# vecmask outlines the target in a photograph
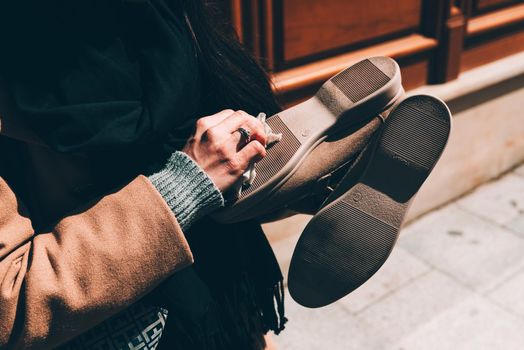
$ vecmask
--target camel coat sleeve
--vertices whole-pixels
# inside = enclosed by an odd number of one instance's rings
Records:
[[[30,220],[24,215],[24,209],[6,182],[0,178],[0,349],[39,348],[51,348],[83,332],[139,299],[175,271],[192,263],[192,254],[174,215],[154,188],[145,177],[140,176],[121,190],[107,196],[86,210],[65,218],[49,233],[34,235]]]

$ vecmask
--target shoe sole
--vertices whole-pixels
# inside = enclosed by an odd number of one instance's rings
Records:
[[[341,194],[336,190],[328,198],[325,206],[313,217],[304,230],[294,251],[289,270],[288,287],[292,298],[303,306],[314,308],[330,304],[355,290],[375,274],[387,259],[397,240],[400,228],[410,201],[421,187],[440,157],[447,143],[451,128],[451,115],[446,105],[438,99],[430,96],[418,95],[406,99],[393,109],[370,151],[370,158],[360,178],[356,182],[348,172],[338,186],[347,189]]]
[[[237,202],[212,215],[217,221],[228,223],[244,220],[257,215],[251,210],[263,199],[279,188],[289,179],[309,153],[332,132],[369,120],[384,110],[389,108],[403,92],[399,67],[395,61],[386,57],[374,57],[359,62],[341,72],[323,84],[315,96],[304,102],[269,118],[267,122],[275,133],[283,134],[282,140],[268,149],[266,157],[257,164],[257,175],[252,185],[244,190]]]

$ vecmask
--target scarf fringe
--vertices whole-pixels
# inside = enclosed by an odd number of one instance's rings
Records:
[[[278,281],[274,286],[258,291],[247,274],[243,274],[239,281],[223,287],[218,291],[211,291],[216,303],[212,303],[202,319],[196,322],[181,318],[177,315],[176,310],[170,310],[171,317],[168,317],[164,334],[169,339],[161,340],[159,349],[206,350],[254,349],[261,350],[266,346],[263,335],[269,331],[273,331],[277,335],[284,329],[287,319],[284,315],[284,285],[282,280]]]

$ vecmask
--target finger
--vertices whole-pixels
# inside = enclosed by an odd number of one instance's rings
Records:
[[[240,128],[245,128],[250,134],[250,139],[259,141],[261,144],[265,145],[267,140],[264,125],[258,120],[254,117],[242,111],[237,111],[232,115],[227,118],[216,127],[224,128],[224,130],[229,131],[233,136],[234,142],[239,143],[243,140],[242,144],[246,141],[242,139],[242,135],[236,131]]]
[[[235,112],[231,109],[227,109],[213,115],[201,118],[197,120],[196,125],[196,129],[195,136],[199,136],[206,132],[209,129],[217,125]]]
[[[237,151],[240,148],[245,145],[245,140],[242,140],[242,145],[239,144],[241,136],[237,131],[242,125],[250,134],[250,139],[256,139],[265,144],[266,138],[262,123],[261,123],[253,117],[242,111],[236,111],[221,122],[207,131],[204,136],[205,137],[212,141],[219,142],[226,142],[233,149]]]
[[[256,125],[252,126],[245,125],[241,127],[249,132],[249,137],[246,141],[246,137],[242,133],[237,130],[231,134],[231,138],[232,142],[236,145],[237,152],[248,144],[252,141],[256,141],[265,146],[267,142],[267,137],[264,130],[257,127]]]
[[[264,146],[259,142],[255,140],[249,143],[238,152],[237,156],[239,162],[243,169],[247,169],[251,163],[260,161],[262,159],[266,156],[266,150]]]
[[[225,109],[213,115],[205,117],[209,122],[211,124],[210,127],[216,126],[216,125],[220,123],[228,117],[235,113],[235,111],[231,109]]]
[[[267,137],[264,126],[261,122],[254,118],[252,118],[248,120],[248,122],[244,125],[240,127],[242,127],[250,132],[250,140],[255,140],[262,144],[264,147],[267,143]],[[239,137],[241,136],[240,133],[236,132],[235,135]]]
[[[239,130],[240,128],[231,134],[231,142],[236,145],[236,152],[240,151],[243,147],[247,145],[253,138],[251,134],[252,133],[248,131],[247,126],[242,128],[249,132],[249,135],[246,139],[246,135],[242,134]]]
[[[251,119],[255,120],[257,119],[243,111],[237,111],[222,121],[219,125],[222,128],[226,131],[232,133],[244,124],[245,124]]]

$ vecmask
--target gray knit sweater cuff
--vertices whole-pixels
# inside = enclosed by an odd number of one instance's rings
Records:
[[[184,153],[178,151],[172,154],[164,168],[160,171],[148,177],[167,203],[175,215],[182,229],[186,230],[198,219],[208,214],[218,208],[224,206],[224,199],[220,191],[202,169],[188,156]]]

